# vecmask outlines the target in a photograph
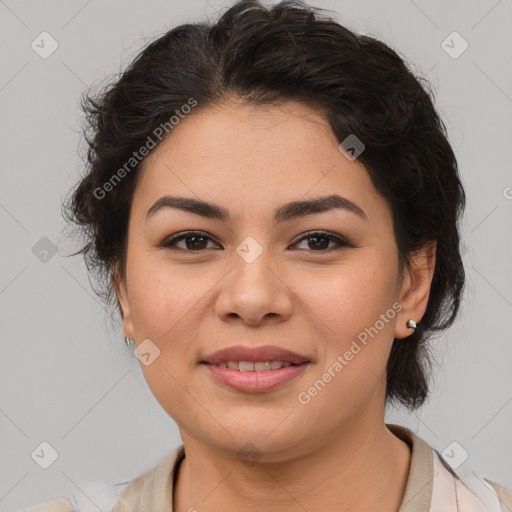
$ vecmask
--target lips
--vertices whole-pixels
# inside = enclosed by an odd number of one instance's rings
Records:
[[[238,345],[237,346],[227,347],[211,354],[204,358],[201,363],[213,365],[219,365],[220,363],[237,362],[247,362],[260,363],[276,361],[298,365],[311,361],[308,357],[280,347],[269,345],[253,347]]]
[[[270,345],[255,347],[250,347],[239,345],[222,349],[211,354],[200,361],[201,365],[215,382],[239,392],[250,393],[267,393],[278,389],[294,380],[304,373],[312,363],[311,358],[280,347]]]
[[[227,362],[222,362],[216,365],[221,368],[228,368],[232,370],[245,371],[255,371],[259,372],[264,371],[277,370],[283,368],[283,367],[296,366],[289,362],[285,361],[267,361],[263,362],[239,361],[229,361]]]

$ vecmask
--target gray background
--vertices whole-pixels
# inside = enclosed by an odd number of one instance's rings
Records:
[[[3,242],[0,275],[0,302],[2,325],[0,373],[0,511],[11,511],[76,491],[87,481],[119,481],[132,478],[151,467],[180,442],[178,428],[155,401],[144,380],[137,360],[123,344],[122,330],[110,330],[104,308],[92,292],[81,257],[64,258],[75,246],[65,239],[60,209],[61,200],[80,175],[81,161],[79,156],[81,115],[77,104],[83,90],[120,71],[145,43],[178,24],[210,18],[233,2],[205,1],[174,2],[154,0],[135,2],[0,0],[1,66],[0,73],[1,141],[2,145],[0,215]],[[510,151],[512,127],[511,0],[451,1],[402,0],[377,2],[318,0],[309,4],[334,10],[338,19],[350,28],[382,38],[410,61],[414,69],[430,79],[459,162],[469,202],[462,227],[464,260],[468,279],[461,314],[455,325],[435,342],[438,364],[431,401],[416,415],[390,409],[386,421],[407,425],[440,451],[456,440],[469,454],[466,463],[478,474],[512,487],[512,387],[511,366],[512,344],[512,179]],[[45,440],[58,451],[58,459],[47,469],[42,469],[30,455]],[[60,46],[45,60],[30,46],[43,30],[49,32]],[[447,54],[441,43],[456,30],[470,45],[457,59]],[[59,253],[52,255],[52,244],[58,245]],[[454,41],[452,52],[462,47]]]

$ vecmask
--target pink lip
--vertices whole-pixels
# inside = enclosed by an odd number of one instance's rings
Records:
[[[227,347],[211,354],[203,359],[200,363],[207,363],[212,365],[216,365],[222,362],[235,361],[250,361],[254,362],[259,361],[286,361],[298,365],[311,360],[306,356],[302,356],[289,350],[275,346],[268,345],[256,347],[237,345],[238,346]],[[281,370],[271,370],[269,371],[276,372]]]
[[[219,367],[212,364],[204,363],[203,365],[217,381],[227,386],[242,392],[255,393],[266,392],[271,391],[281,386],[295,378],[303,372],[310,364],[308,361],[303,363],[275,370],[270,370],[258,372],[254,371],[242,371]],[[243,360],[247,361],[250,359],[239,359],[235,358],[229,360]],[[283,360],[276,357],[274,360]]]

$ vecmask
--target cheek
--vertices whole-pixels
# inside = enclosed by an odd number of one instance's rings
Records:
[[[394,288],[393,285],[395,277],[392,273],[390,264],[383,266],[369,251],[365,255],[362,250],[358,257],[337,266],[304,273],[295,279],[296,285],[295,289],[317,319],[323,323],[326,330],[330,327],[332,336],[340,335],[344,338],[357,335],[358,331],[374,324],[376,320],[392,306]]]
[[[151,392],[164,411],[171,417],[181,426],[185,425],[193,419],[196,418],[200,419],[204,411],[200,408],[201,403],[194,397],[201,397],[201,390],[195,387],[193,379],[187,378],[187,374],[181,366],[183,358],[169,353],[164,350],[161,354],[151,365],[147,366],[141,365],[142,373]]]
[[[204,276],[195,269],[185,269],[174,266],[158,257],[135,258],[129,274],[130,278],[129,282],[132,317],[135,328],[141,336],[163,340],[175,324],[182,321],[207,292],[209,288]]]
[[[344,264],[335,269],[326,270],[326,275],[314,280],[304,275],[299,281],[301,297],[307,305],[305,312],[313,323],[316,341],[322,352],[322,361],[316,373],[319,379],[325,371],[336,375],[330,388],[334,389],[350,403],[353,397],[359,398],[373,393],[380,385],[380,381],[385,378],[385,369],[394,333],[394,326],[396,322],[396,308],[392,307],[395,299],[393,283],[396,277],[392,272],[392,265],[382,266],[382,259],[374,257],[370,251],[363,255],[361,250],[361,257]]]

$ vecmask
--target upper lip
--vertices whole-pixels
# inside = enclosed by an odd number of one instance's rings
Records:
[[[309,362],[308,358],[289,350],[275,346],[268,345],[255,347],[236,345],[238,346],[227,347],[213,353],[204,358],[201,362],[216,365],[222,362],[235,361],[249,361],[253,362],[262,361],[280,361],[289,362],[293,364],[300,364],[304,362]]]

